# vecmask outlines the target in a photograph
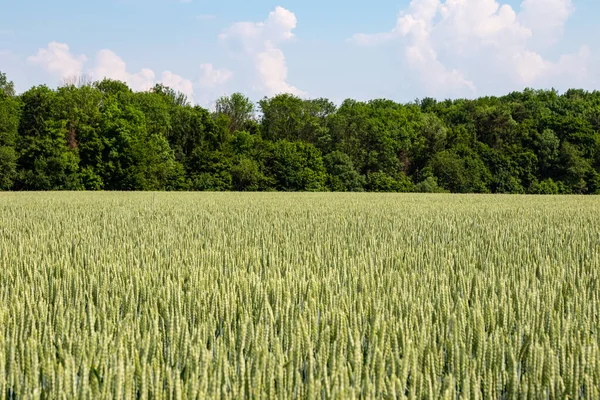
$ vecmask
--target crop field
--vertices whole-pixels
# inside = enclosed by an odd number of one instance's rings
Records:
[[[143,399],[374,398],[448,399],[465,398],[600,398],[600,197],[557,197],[392,194],[40,193],[0,193],[0,398],[139,398]]]

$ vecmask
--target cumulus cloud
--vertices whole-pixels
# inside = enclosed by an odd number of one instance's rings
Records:
[[[401,43],[406,61],[420,79],[429,95],[473,95],[482,88],[487,91],[499,88],[504,91],[510,86],[515,89],[552,82],[576,83],[573,78],[580,80],[589,73],[589,49],[585,46],[572,54],[566,54],[553,61],[545,58],[536,48],[550,45],[560,37],[565,23],[573,11],[571,0],[523,0],[519,14],[510,5],[494,0],[413,0],[408,9],[400,13],[393,29],[387,32],[371,34],[357,34],[351,39],[357,44],[365,46],[380,45],[384,43]]]
[[[95,80],[100,80],[107,78],[121,81],[126,83],[135,91],[146,91],[152,88],[157,82],[157,77],[153,70],[144,68],[137,72],[130,72],[125,61],[111,50],[106,49],[98,51],[92,66],[86,69],[84,65],[89,61],[85,55],[76,56],[72,54],[68,45],[63,43],[51,42],[47,48],[39,49],[36,54],[27,58],[30,62],[40,66],[59,78],[68,79],[84,75],[88,75]],[[191,100],[194,94],[192,81],[170,71],[166,71],[162,73],[160,82],[167,86],[184,94]]]
[[[216,69],[212,64],[206,63],[208,64],[202,64],[200,67],[202,74],[200,81],[200,85],[208,87],[213,87],[224,84],[232,78],[233,74],[232,72],[226,69]]]
[[[177,91],[186,95],[189,100],[193,99],[194,92],[193,87],[193,82],[169,71],[162,72],[162,77],[161,82],[165,85]]]
[[[98,52],[96,56],[96,65],[91,71],[92,77],[96,80],[101,80],[105,78],[122,81],[128,84],[133,90],[142,91],[148,90],[154,86],[155,80],[155,75],[153,71],[145,68],[136,73],[131,73],[127,71],[127,66],[123,59],[110,50],[105,49]]]
[[[550,45],[558,39],[562,34],[564,29],[564,25],[574,10],[574,7],[571,0],[523,0],[519,17],[520,22],[536,33],[535,41],[543,45]]]
[[[250,59],[253,64],[259,89],[269,95],[274,95],[282,93],[289,93],[299,95],[305,94],[300,90],[287,82],[288,70],[285,56],[279,45],[284,42],[288,41],[294,37],[293,31],[297,25],[297,19],[294,13],[282,7],[276,7],[264,22],[239,22],[232,25],[219,36],[220,40],[234,52]]]
[[[58,75],[61,78],[69,78],[81,75],[83,70],[83,66],[87,59],[85,55],[76,56],[71,54],[69,46],[63,43],[51,42],[48,47],[39,49],[35,55],[28,57],[29,62],[40,66],[52,74]]]

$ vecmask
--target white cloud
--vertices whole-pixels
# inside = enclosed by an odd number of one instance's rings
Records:
[[[92,77],[96,80],[100,80],[107,78],[124,82],[128,84],[133,90],[140,91],[146,91],[153,87],[155,80],[155,75],[153,71],[149,69],[143,69],[136,73],[128,73],[126,63],[120,57],[110,50],[105,49],[98,52],[96,56],[96,65],[91,71]]]
[[[86,70],[84,66],[88,60],[85,55],[76,56],[72,55],[67,44],[52,42],[46,48],[40,49],[37,54],[28,58],[31,63],[38,65],[60,78],[69,79],[81,76],[85,74],[96,80],[107,78],[124,82],[136,91],[146,91],[150,89],[157,83],[156,76],[153,70],[146,68],[134,73],[128,71],[125,61],[111,50],[106,49],[99,51],[96,55],[94,65]],[[161,77],[161,81],[164,85],[185,94],[191,101],[194,93],[193,82],[169,71],[164,71]],[[216,71],[225,74],[222,70]]]
[[[96,66],[92,71],[93,78],[97,80],[108,78],[125,82],[134,90],[141,91],[146,91],[152,88],[157,82],[154,71],[150,69],[145,68],[136,73],[131,73],[127,71],[126,63],[120,57],[110,50],[105,49],[97,53],[96,60]],[[160,83],[186,95],[190,101],[193,99],[194,90],[193,89],[193,82],[169,71],[162,72]]]
[[[49,72],[58,75],[62,78],[69,78],[81,75],[83,70],[83,64],[87,61],[87,57],[84,55],[75,56],[71,54],[69,46],[63,43],[51,42],[48,47],[39,49],[36,54],[27,58],[29,62],[40,66]]]
[[[402,44],[406,61],[420,79],[428,95],[438,96],[474,94],[483,87],[487,91],[495,88],[503,91],[551,82],[568,84],[575,83],[573,68],[578,72],[576,79],[589,75],[589,50],[584,46],[576,53],[563,55],[556,61],[547,60],[536,50],[538,46],[550,45],[560,37],[565,24],[573,9],[571,0],[523,0],[519,15],[509,4],[502,4],[495,0],[413,0],[408,9],[399,15],[395,27],[389,32],[370,34],[356,34],[352,40],[359,45],[369,46],[398,42]]]
[[[269,93],[273,95],[281,93],[288,93],[300,95],[305,93],[286,82],[288,71],[285,57],[282,51],[267,41],[265,50],[256,54],[256,67],[258,75],[263,87]]]
[[[161,80],[163,84],[177,91],[186,95],[188,100],[192,100],[194,95],[193,84],[191,81],[169,71],[162,72],[162,78]]]
[[[564,25],[574,10],[574,7],[571,0],[523,0],[519,17],[520,22],[525,26],[529,27],[532,31],[536,32],[536,41],[544,45],[550,45],[560,37],[563,33]]]
[[[200,85],[208,87],[213,87],[224,84],[230,80],[233,76],[232,72],[226,69],[215,69],[213,65],[207,63],[200,66],[202,73],[200,80]]]
[[[278,45],[289,40],[294,37],[293,31],[297,24],[297,19],[294,13],[282,7],[276,7],[264,22],[239,22],[234,24],[222,33],[219,37],[221,41],[229,46],[234,52],[250,59],[254,65],[259,89],[269,95],[273,95],[281,93],[290,93],[298,95],[305,93],[287,82],[288,71],[285,56]]]

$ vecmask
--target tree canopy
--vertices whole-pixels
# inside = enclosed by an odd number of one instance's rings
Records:
[[[440,101],[428,98],[404,104],[382,99],[363,102],[348,99],[338,106],[326,99],[304,99],[287,94],[262,99],[256,104],[240,93],[218,99],[213,112],[189,102],[186,97],[160,84],[146,92],[134,92],[124,83],[111,80],[64,85],[56,89],[38,86],[18,95],[6,75],[0,73],[0,190],[163,190],[260,191],[351,191],[564,194],[600,194],[600,93],[573,89],[561,94],[553,90],[527,89],[502,96]]]

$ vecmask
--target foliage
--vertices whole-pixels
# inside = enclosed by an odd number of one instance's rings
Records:
[[[86,190],[337,191],[494,193],[527,193],[600,194],[600,93],[572,89],[561,95],[555,91],[527,89],[504,96],[440,101],[428,98],[405,104],[383,99],[364,102],[347,99],[338,107],[327,99],[304,99],[288,93],[260,100],[257,105],[240,92],[216,100],[214,112],[190,103],[184,95],[160,84],[145,92],[133,92],[125,83],[108,79],[92,83],[67,84],[54,90],[41,85],[17,96],[12,83],[0,72],[0,190]]]
[[[78,177],[79,164],[80,160],[77,148],[69,143],[69,121],[62,115],[60,107],[59,94],[45,86],[40,86],[31,89],[21,96],[23,106],[17,140],[17,148],[19,152],[18,165],[18,177],[15,184],[17,188],[29,190],[73,190],[81,188]]]
[[[396,177],[388,175],[384,172],[378,171],[367,174],[367,187],[369,191],[374,192],[409,192],[413,190],[413,184],[407,176],[400,172]]]
[[[19,101],[14,94],[14,88],[12,82],[8,82],[6,76],[0,72],[0,190],[9,190],[13,187],[15,179],[17,176],[17,160],[18,154],[15,147],[20,116],[20,105]]]
[[[233,189],[239,191],[257,191],[261,189],[267,179],[260,170],[258,163],[254,160],[245,157],[241,157],[236,164],[231,169],[233,185]]]
[[[272,158],[270,168],[271,173],[275,177],[277,190],[286,191],[324,191],[326,188],[326,182],[327,176],[320,151],[310,144],[298,141],[292,142],[285,140],[280,140],[274,145]]]
[[[463,148],[462,151],[446,150],[436,154],[432,160],[432,167],[434,174],[438,179],[442,187],[452,192],[459,193],[484,193],[489,191],[489,184],[491,180],[491,174],[478,155],[468,148]]]
[[[229,124],[228,128],[230,133],[234,133],[245,128],[246,124],[252,120],[254,113],[254,105],[247,97],[240,93],[234,93],[233,95],[222,97],[216,101],[216,113],[226,116],[229,120]]]
[[[422,193],[443,193],[448,192],[439,186],[437,180],[434,176],[428,176],[422,181],[415,185],[415,192]]]
[[[328,174],[328,186],[332,191],[341,192],[351,191],[352,192],[358,192],[363,191],[366,183],[364,177],[358,173],[354,167],[352,161],[348,155],[339,151],[335,151],[330,153],[323,158]]]

